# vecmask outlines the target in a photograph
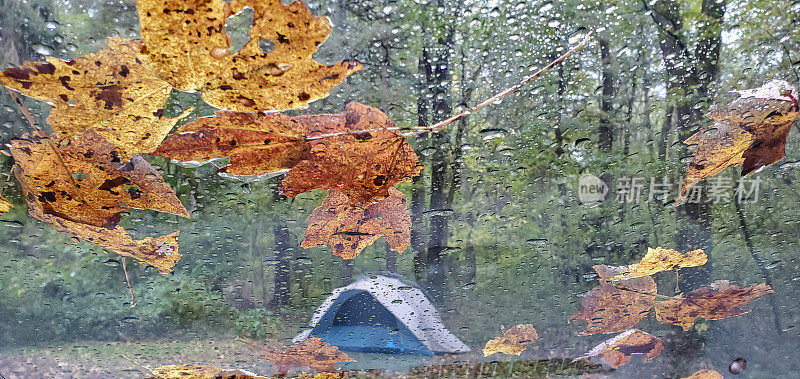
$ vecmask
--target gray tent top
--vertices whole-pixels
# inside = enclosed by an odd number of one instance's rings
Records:
[[[316,310],[310,322],[309,327],[293,339],[294,344],[313,336],[318,337],[343,350],[409,354],[462,353],[469,352],[470,348],[445,327],[438,312],[421,289],[402,280],[399,276],[371,275],[360,278],[348,286],[337,288]]]

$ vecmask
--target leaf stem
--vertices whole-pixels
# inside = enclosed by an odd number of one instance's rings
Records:
[[[32,115],[29,111],[24,105],[14,91],[7,87],[6,86],[6,91],[7,91],[26,118],[31,126],[35,131],[40,129],[36,124],[35,120]]]
[[[587,46],[592,37],[591,31],[583,40],[571,49],[545,66],[533,74],[524,78],[517,84],[499,92],[470,109],[427,127],[421,127],[411,135],[421,134],[429,132],[436,132],[442,130],[448,125],[458,120],[469,116],[470,114],[497,102],[509,95],[516,92],[528,83],[538,78],[550,70]]]
[[[131,296],[131,305],[132,307],[136,305],[136,301],[134,293],[132,287],[129,274],[127,268],[126,261],[126,257],[124,256],[123,255],[121,259],[122,263],[122,267],[124,272],[127,285],[128,288]]]
[[[400,134],[403,137],[410,137],[430,133],[443,131],[448,125],[454,122],[467,117],[475,112],[498,102],[507,96],[517,91],[530,82],[540,77],[547,72],[573,55],[585,48],[591,40],[593,33],[590,32],[583,40],[571,49],[531,75],[525,77],[518,83],[499,92],[475,106],[467,110],[429,126],[420,126],[414,127],[412,131]],[[334,133],[323,134],[311,137],[306,137],[307,141],[340,136],[347,135],[385,131],[392,131],[406,129],[398,127],[387,128],[349,131]]]
[[[643,292],[625,287],[620,284],[613,284],[613,287],[619,290],[626,291],[637,294],[642,295],[650,296],[661,299],[668,300],[675,300],[682,301],[686,298],[678,297],[673,297],[659,294],[655,293],[649,293]]]

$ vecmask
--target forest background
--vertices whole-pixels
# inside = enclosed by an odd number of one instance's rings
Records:
[[[159,157],[149,157],[192,214],[191,220],[153,212],[136,212],[122,224],[136,236],[156,235],[179,226],[182,259],[168,277],[137,264],[127,265],[138,303],[132,308],[120,259],[95,246],[77,242],[29,217],[12,179],[6,180],[1,194],[18,205],[0,219],[0,346],[11,347],[90,340],[192,339],[209,335],[285,341],[301,329],[324,296],[362,273],[390,270],[422,285],[438,305],[448,327],[472,346],[479,346],[506,326],[532,322],[541,335],[539,355],[567,355],[603,339],[576,337],[583,325],[566,320],[579,309],[579,296],[597,283],[591,265],[637,262],[649,247],[704,248],[711,262],[699,269],[682,270],[680,287],[684,292],[723,278],[744,286],[767,280],[776,293],[752,305],[753,313],[718,323],[698,323],[689,333],[648,320],[649,330],[668,343],[661,358],[678,374],[707,361],[729,361],[737,352],[767,362],[780,372],[798,368],[790,358],[800,344],[798,253],[800,137],[790,133],[785,160],[758,173],[758,199],[741,194],[738,170],[728,169],[720,175],[727,198],[715,196],[709,179],[699,201],[677,207],[673,203],[689,153],[681,141],[709,122],[703,115],[711,104],[725,104],[736,97],[732,90],[757,87],[772,77],[800,83],[800,4],[770,0],[540,1],[405,1],[309,1],[313,13],[330,16],[335,31],[315,56],[322,63],[357,58],[365,67],[325,98],[294,114],[340,112],[348,101],[359,101],[382,109],[401,127],[431,124],[512,85],[576,43],[590,29],[597,35],[587,49],[513,96],[437,134],[410,139],[425,165],[421,176],[399,187],[407,196],[413,222],[412,245],[402,256],[390,251],[381,240],[351,262],[332,255],[328,247],[300,248],[308,216],[325,195],[321,190],[287,199],[277,195],[278,178],[244,181],[219,177],[215,166],[181,167]],[[5,68],[48,55],[68,59],[104,48],[106,36],[139,37],[135,1],[51,0],[0,0],[0,64]],[[28,124],[7,92],[0,93],[1,143],[30,130]],[[593,173],[610,186],[607,200],[595,208],[583,205],[578,197],[580,176]],[[195,107],[194,117],[212,114],[214,110],[190,95],[175,92],[168,114]],[[228,30],[235,46],[244,45],[252,12],[230,19]],[[651,180],[673,184],[666,198],[651,198]],[[50,107],[22,98],[42,126]],[[628,178],[642,183],[640,198],[623,196]],[[2,155],[0,172],[10,173],[13,161]],[[675,278],[657,278],[660,288],[675,287]]]

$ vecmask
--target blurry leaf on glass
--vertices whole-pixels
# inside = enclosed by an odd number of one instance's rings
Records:
[[[731,284],[723,279],[712,283],[708,286],[697,289],[688,293],[680,299],[659,300],[655,304],[656,319],[661,323],[680,326],[685,330],[689,330],[698,318],[713,320],[727,318],[747,313],[751,310],[739,308],[762,296],[773,293],[772,287],[764,283],[744,288]]]
[[[285,376],[291,369],[295,368],[308,367],[314,370],[322,372],[330,372],[335,371],[335,364],[345,362],[356,362],[345,353],[316,337],[312,337],[307,339],[284,350],[277,350],[265,349],[264,355],[267,360],[273,367],[277,371],[279,376]]]
[[[710,127],[704,128],[689,138],[684,142],[694,148],[694,159],[688,166],[678,203],[684,200],[690,187],[707,177],[716,175],[729,166],[742,165],[742,175],[746,175],[763,167],[777,162],[785,156],[785,147],[788,134],[800,111],[797,89],[787,81],[774,79],[755,89],[738,91],[740,97],[722,108],[711,107],[707,115],[715,123]]]
[[[648,333],[635,329],[630,329],[601,343],[594,348],[585,356],[577,359],[587,359],[593,357],[599,357],[606,364],[613,368],[617,368],[629,362],[634,355],[644,355],[649,359],[653,359],[663,351],[663,342],[658,338]]]
[[[227,369],[220,367],[185,364],[183,365],[169,365],[158,367],[152,371],[153,374],[152,379],[173,379],[194,378],[203,379],[224,378],[247,379],[265,378],[267,377],[257,375],[250,372],[238,369]]]
[[[533,325],[529,324],[520,324],[509,329],[501,336],[496,337],[491,340],[487,341],[483,349],[483,355],[488,356],[497,353],[501,353],[519,356],[525,351],[530,344],[537,340],[539,336]]]
[[[204,100],[214,107],[236,111],[281,110],[305,108],[309,102],[327,96],[331,89],[342,82],[352,73],[361,69],[361,65],[354,61],[345,61],[331,65],[324,65],[313,60],[312,56],[331,33],[331,26],[327,18],[314,16],[302,1],[297,1],[285,6],[278,0],[257,1],[253,0],[238,0],[227,2],[220,0],[203,1],[195,0],[138,0],[137,4],[144,47],[139,57],[161,77],[180,90],[201,92]],[[254,9],[253,25],[250,30],[250,39],[239,51],[231,51],[231,40],[225,29],[227,19],[246,7]],[[274,42],[274,49],[266,52],[258,45],[263,38]]]
[[[680,268],[701,266],[707,262],[708,258],[702,250],[695,250],[683,254],[675,250],[660,248],[648,248],[648,252],[639,263],[630,266],[623,272],[611,278],[611,280],[624,280],[647,276],[664,271],[676,270]]]
[[[697,371],[690,376],[681,379],[724,379],[723,375],[716,371],[707,369]]]
[[[610,279],[626,270],[626,266],[615,267],[613,266],[597,265],[593,267],[600,277],[600,285],[594,288],[584,295],[580,301],[582,309],[570,318],[574,320],[582,320],[587,322],[586,329],[580,334],[585,335],[600,333],[616,333],[625,331],[633,327],[645,318],[654,304],[654,296],[657,291],[657,286],[653,279],[648,276],[627,280],[616,285],[609,283]]]

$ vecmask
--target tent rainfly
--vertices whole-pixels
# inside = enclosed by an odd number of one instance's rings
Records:
[[[430,355],[442,353],[462,353],[469,352],[470,348],[444,326],[436,309],[420,289],[403,281],[398,275],[370,275],[362,278],[347,286],[335,289],[315,312],[307,329],[294,338],[292,342],[297,343],[310,337],[317,337],[342,350],[381,353]]]

